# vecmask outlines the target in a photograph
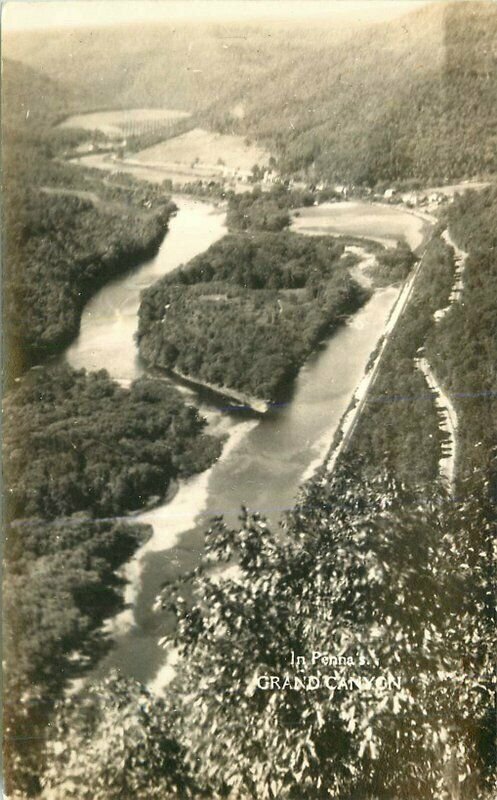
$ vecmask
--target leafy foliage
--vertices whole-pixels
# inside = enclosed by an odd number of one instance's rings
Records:
[[[126,389],[111,381],[105,371],[88,373],[61,366],[53,369],[39,368],[30,372],[6,401],[7,420],[5,434],[6,453],[5,474],[10,493],[10,512],[12,517],[39,515],[49,519],[83,510],[107,516],[142,507],[150,497],[164,495],[171,479],[201,471],[220,453],[220,442],[202,432],[205,422],[193,407],[187,406],[174,388],[158,380],[141,379]]]
[[[43,780],[48,796],[54,800],[68,800],[72,798],[95,800],[131,800],[138,797],[142,800],[160,800],[166,797],[190,798],[192,786],[183,763],[181,750],[169,730],[170,713],[162,700],[155,698],[137,682],[125,679],[112,672],[105,680],[89,687],[60,705],[56,725],[48,743],[49,767]]]
[[[74,515],[49,523],[40,518],[18,521],[8,527],[4,549],[4,636],[5,680],[4,727],[7,782],[11,789],[16,787],[29,795],[39,789],[38,780],[42,755],[43,738],[53,703],[68,680],[78,672],[71,656],[77,651],[79,668],[105,649],[105,640],[97,631],[106,617],[118,611],[122,603],[122,582],[113,572],[129,558],[146,537],[147,528],[115,521],[94,521],[87,515]]]
[[[395,797],[439,798],[456,785],[475,797],[475,783],[483,766],[477,745],[492,739],[490,679],[493,632],[485,613],[490,599],[488,580],[478,549],[491,546],[494,520],[472,501],[456,508],[436,491],[424,496],[385,476],[361,485],[356,476],[342,473],[331,480],[324,471],[306,486],[303,497],[288,520],[286,536],[271,532],[263,518],[244,512],[239,531],[229,530],[219,518],[207,535],[207,554],[210,561],[235,562],[234,572],[219,579],[200,571],[195,579],[193,604],[184,602],[174,586],[165,592],[164,604],[179,616],[175,643],[181,654],[178,680],[171,687],[170,701],[179,704],[179,734],[187,749],[187,759],[200,780],[212,785],[215,796],[266,798]],[[291,662],[291,651],[308,659],[304,673],[370,679],[365,689],[329,688],[266,690],[257,683],[262,675],[306,679]],[[314,651],[353,658],[352,668],[309,665]],[[397,676],[401,686],[382,686],[378,676]]]

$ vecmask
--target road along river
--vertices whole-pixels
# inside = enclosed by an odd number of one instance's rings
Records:
[[[107,625],[115,644],[97,668],[94,675],[104,675],[112,666],[160,690],[164,671],[165,652],[157,645],[164,626],[163,616],[153,611],[153,602],[163,583],[191,569],[201,558],[204,532],[211,516],[222,513],[230,523],[235,523],[241,503],[266,514],[275,526],[284,510],[291,508],[300,484],[323,461],[336,429],[365,370],[370,355],[381,336],[399,290],[391,287],[376,291],[368,303],[333,334],[306,362],[284,401],[257,419],[247,411],[235,411],[227,402],[200,391],[183,390],[210,422],[210,430],[228,436],[222,457],[208,470],[183,482],[173,499],[133,518],[153,526],[153,535],[125,568],[127,608]],[[214,206],[181,197],[175,199],[179,209],[155,258],[106,286],[88,303],[83,316],[79,338],[66,350],[67,361],[76,368],[106,369],[113,378],[125,384],[144,373],[133,338],[136,327],[140,291],[209,246],[225,232],[223,215]]]

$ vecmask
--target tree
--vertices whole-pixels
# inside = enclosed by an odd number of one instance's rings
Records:
[[[49,766],[42,781],[50,800],[68,800],[72,798],[94,800],[163,800],[167,798],[187,798],[193,795],[193,785],[184,768],[181,749],[170,732],[169,715],[162,700],[155,698],[137,682],[123,678],[114,672],[99,683],[87,687],[61,704],[47,744]]]
[[[489,698],[483,674],[488,677],[490,639],[481,618],[484,588],[475,577],[475,540],[484,525],[469,508],[455,510],[437,490],[422,496],[386,476],[361,486],[356,477],[343,473],[330,482],[324,472],[308,486],[304,496],[289,519],[285,538],[270,531],[263,517],[243,511],[240,530],[229,530],[219,517],[206,536],[209,559],[236,564],[228,578],[212,579],[202,569],[195,574],[193,602],[185,603],[175,586],[164,593],[164,605],[179,616],[174,642],[181,654],[179,683],[172,684],[170,698],[179,706],[179,737],[188,747],[187,759],[200,780],[213,785],[215,797],[231,791],[234,798],[339,798],[360,797],[443,798],[448,786],[473,786],[480,766],[475,744],[489,728]],[[346,659],[344,664],[325,664],[316,652]],[[306,680],[317,675],[319,685],[307,691],[296,680]],[[292,654],[306,658],[301,672]],[[272,675],[281,685],[267,689]]]

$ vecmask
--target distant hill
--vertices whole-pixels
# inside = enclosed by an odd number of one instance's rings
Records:
[[[77,89],[45,75],[40,69],[36,69],[22,62],[4,57],[2,65],[2,114],[3,124],[23,131],[51,125],[73,107],[78,107],[83,101],[81,89]]]
[[[497,171],[497,6],[492,2],[435,3],[396,20],[349,32],[326,25],[202,25],[152,26],[40,33],[6,38],[4,51],[43,71],[51,80],[60,78],[79,95],[82,107],[168,106],[196,111],[205,123],[223,132],[236,132],[265,143],[286,171],[368,183],[414,177],[424,180],[444,180]]]

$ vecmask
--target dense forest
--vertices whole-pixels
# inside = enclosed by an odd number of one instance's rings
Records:
[[[412,299],[384,354],[379,374],[359,422],[350,457],[365,463],[369,472],[375,472],[379,461],[386,459],[395,473],[410,483],[435,479],[444,435],[439,429],[432,396],[423,377],[414,362],[419,348],[423,348],[442,385],[454,404],[459,422],[457,436],[457,472],[461,481],[469,477],[474,471],[487,476],[497,439],[495,404],[497,395],[497,327],[495,310],[496,244],[497,192],[493,187],[481,192],[467,192],[458,196],[448,210],[446,223],[455,242],[469,253],[464,269],[462,301],[452,303],[448,312],[437,323],[433,317],[434,312],[447,306],[454,279],[454,258],[452,249],[439,237],[434,237],[427,248]],[[497,481],[492,491],[497,499]]]
[[[33,170],[25,162],[23,170],[17,167],[24,153],[6,168],[7,197],[4,208],[5,242],[4,296],[9,308],[8,333],[13,352],[24,353],[28,362],[54,351],[77,334],[82,308],[92,293],[113,276],[128,269],[154,254],[163,237],[174,206],[167,198],[150,189],[147,196],[143,189],[136,191],[128,179],[120,190],[113,181],[103,185],[100,177],[73,176],[74,168],[64,168],[35,154]]]
[[[267,400],[274,400],[321,338],[338,324],[344,315],[358,308],[369,294],[350,277],[347,260],[342,259],[344,246],[329,237],[304,237],[290,232],[274,233],[229,234],[186,265],[158,282],[143,293],[139,315],[138,340],[142,357],[152,365],[175,370],[197,380],[230,388]]]
[[[95,108],[153,106],[175,107],[195,112],[199,122],[224,132],[237,133],[266,144],[283,172],[374,185],[377,181],[410,178],[440,181],[496,171],[497,88],[495,50],[497,11],[493,2],[435,3],[386,23],[348,28],[325,21],[318,25],[310,21],[305,30],[288,22],[272,22],[269,37],[265,28],[256,24],[174,24],[87,31],[81,30],[77,38],[44,32],[6,37],[4,46],[11,58],[29,59],[29,65],[58,81],[62,75],[69,94],[79,91],[81,107]]]
[[[127,389],[110,380],[106,372],[85,373],[63,366],[52,369],[33,369],[7,398],[5,403],[6,419],[4,438],[7,451],[4,470],[10,493],[10,508],[13,517],[38,515],[50,519],[80,511],[91,511],[103,516],[119,514],[142,507],[151,496],[163,496],[171,479],[201,471],[219,454],[219,441],[201,433],[205,424],[193,407],[187,406],[175,388],[159,380],[141,379]]]
[[[29,793],[37,790],[42,758],[39,748],[25,745],[25,735],[42,735],[54,703],[71,677],[81,674],[83,664],[92,664],[110,643],[99,631],[102,620],[118,611],[122,603],[123,581],[115,576],[115,569],[130,558],[147,533],[145,526],[124,523],[123,514],[164,496],[171,481],[205,469],[220,453],[222,442],[202,432],[206,424],[194,408],[186,406],[178,392],[160,380],[140,379],[127,390],[110,380],[106,372],[87,373],[64,366],[31,369],[8,395],[4,405],[4,480],[7,487],[4,591],[6,612],[6,690],[9,700],[5,718],[10,770],[9,780]],[[77,665],[72,666],[71,652],[78,650]]]
[[[36,517],[17,521],[7,528],[4,545],[3,602],[4,608],[3,647],[5,663],[3,724],[7,783],[24,797],[39,792],[39,778],[44,760],[44,741],[47,724],[52,717],[54,704],[71,679],[80,677],[91,664],[109,648],[109,641],[100,633],[103,620],[121,610],[124,582],[116,577],[115,570],[128,560],[150,533],[146,526],[115,521],[99,521],[84,513],[49,521]]]
[[[77,333],[82,309],[91,294],[114,275],[129,269],[154,254],[166,231],[168,220],[176,208],[162,189],[122,175],[105,177],[97,170],[90,170],[62,161],[59,157],[66,147],[88,136],[88,132],[52,129],[62,109],[77,100],[56,82],[43,78],[22,65],[7,61],[4,70],[3,117],[3,178],[5,194],[3,209],[4,242],[3,279],[5,304],[9,307],[5,336],[9,355],[10,379],[20,373],[24,367],[57,350]]]

